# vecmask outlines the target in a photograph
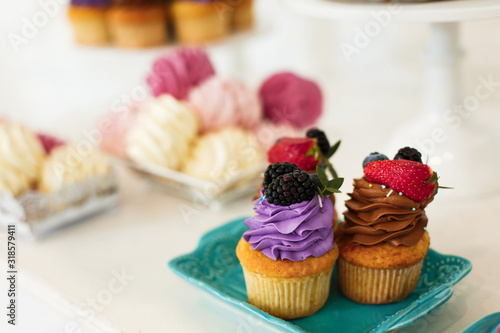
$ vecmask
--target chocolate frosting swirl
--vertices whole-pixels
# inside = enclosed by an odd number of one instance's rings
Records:
[[[346,203],[348,210],[344,214],[346,222],[339,225],[343,233],[350,242],[361,245],[374,245],[385,242],[389,243],[394,246],[411,246],[417,244],[423,235],[428,221],[424,209],[432,201],[434,196],[419,202],[412,200],[403,194],[393,192],[387,198],[387,194],[392,190],[388,188],[384,188],[379,184],[370,183],[364,179],[354,179],[354,189]]]

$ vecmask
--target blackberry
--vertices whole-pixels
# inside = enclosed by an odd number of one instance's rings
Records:
[[[422,163],[421,154],[419,151],[414,148],[406,147],[399,149],[398,153],[394,156],[394,160],[401,159],[408,160],[417,162]]]
[[[367,163],[375,161],[383,160],[387,160],[389,159],[386,155],[376,152],[371,152],[363,161],[363,169],[366,167]]]
[[[290,173],[297,169],[298,170],[302,170],[294,163],[285,162],[279,163],[281,162],[277,162],[269,165],[266,170],[264,174],[264,178],[263,182],[264,190],[266,190],[269,184],[276,178],[281,175],[288,173]]]
[[[327,155],[330,148],[330,144],[328,139],[323,131],[317,128],[313,128],[309,130],[308,130],[306,134],[307,137],[312,138],[316,138],[317,140],[317,144],[321,151],[323,155]]]
[[[305,201],[312,200],[316,193],[315,187],[307,171],[304,171],[300,169],[296,169],[292,172],[279,175],[270,183],[265,191],[265,194],[268,202],[275,205],[288,206]]]

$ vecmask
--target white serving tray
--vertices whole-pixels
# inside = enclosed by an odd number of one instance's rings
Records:
[[[61,191],[51,194],[45,194],[37,191],[31,190],[16,198],[8,191],[0,192],[0,224],[4,226],[15,225],[17,234],[28,239],[37,239],[65,226],[82,220],[105,210],[113,208],[118,204],[119,200],[118,188],[114,172],[106,176],[96,176],[88,179],[83,183],[65,186]]]
[[[129,159],[115,157],[122,163],[144,176],[150,181],[152,185],[157,187],[169,194],[175,196],[200,204],[205,205],[213,209],[219,209],[226,204],[242,197],[251,195],[257,192],[259,183],[262,183],[261,176],[267,167],[267,163],[259,164],[248,168],[236,174],[232,175],[212,181],[203,180],[186,174],[181,172],[148,164],[139,164]]]

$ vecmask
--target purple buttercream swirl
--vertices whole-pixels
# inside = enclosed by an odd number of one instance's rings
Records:
[[[111,0],[71,0],[71,4],[73,5],[80,6],[93,6],[97,7],[108,6],[111,4]]]
[[[261,250],[263,254],[274,260],[282,260],[301,261],[310,256],[320,257],[333,248],[333,225],[334,207],[328,197],[321,198],[323,207],[322,210],[316,197],[310,201],[306,201],[288,206],[282,206],[271,204],[264,198],[256,200],[254,210],[258,214],[244,221],[250,229],[243,234],[244,240],[251,244],[254,250]]]

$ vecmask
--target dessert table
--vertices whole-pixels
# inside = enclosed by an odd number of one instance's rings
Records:
[[[121,186],[121,203],[116,209],[64,228],[35,242],[19,239],[17,243],[18,281],[18,321],[16,327],[7,324],[5,314],[0,322],[0,332],[143,332],[147,333],[158,332],[278,332],[265,322],[231,307],[178,277],[167,268],[167,262],[178,256],[193,251],[203,233],[234,219],[252,214],[250,197],[233,202],[219,210],[213,210],[161,192],[124,167],[116,165]],[[70,40],[63,19],[57,19],[49,25],[17,56],[10,52],[0,53],[0,72],[9,74],[9,80],[0,77],[0,112],[4,115],[76,140],[83,139],[108,106],[123,93],[127,94],[142,78],[152,60],[160,51],[128,52],[118,57],[113,53],[77,49],[67,46],[54,56],[50,48]],[[442,190],[427,210],[432,248],[441,253],[460,256],[472,261],[473,270],[453,288],[454,294],[449,301],[420,321],[397,332],[459,332],[486,315],[500,311],[500,272],[498,243],[500,207],[499,191],[482,196],[454,196],[452,190]],[[351,178],[362,176],[361,162],[369,152],[386,146],[392,129],[398,128],[404,120],[382,106],[386,100],[377,89],[345,89],[345,82],[353,77],[336,77],[334,82],[323,82],[327,96],[326,112],[320,123],[330,138],[341,138],[343,143],[333,161],[338,172],[346,181],[337,200],[337,209],[343,212],[343,202],[351,188]],[[490,73],[495,78],[500,77],[496,66],[500,47],[486,39],[472,38],[466,41],[471,48],[473,69],[467,72],[468,78]],[[478,122],[500,131],[500,91],[496,91],[472,117]],[[6,305],[8,285],[6,278],[6,230],[0,230],[1,303]],[[420,100],[418,94],[403,94],[392,99],[394,109],[405,109],[410,105],[417,105]],[[473,26],[470,31],[498,33],[498,21],[492,21],[486,26]],[[481,161],[474,161],[480,171],[470,177],[472,187],[476,178],[485,182],[491,175],[481,171]],[[399,88],[398,82],[378,80],[390,92]],[[82,65],[99,66],[101,72],[85,71]],[[411,92],[418,91],[419,80],[409,82]],[[79,76],[79,82],[67,81],[73,76]],[[491,152],[498,166],[499,155]],[[1,41],[5,49],[10,50],[7,42]],[[380,135],[372,135],[377,128]]]
[[[128,170],[120,169],[119,174],[122,185],[122,202],[119,208],[82,223],[75,224],[36,242],[18,241],[19,285],[19,329],[39,320],[38,332],[66,332],[65,326],[82,328],[82,332],[200,332],[275,332],[266,323],[231,308],[208,294],[179,278],[167,268],[166,264],[170,259],[193,250],[202,234],[230,220],[250,214],[251,206],[250,199],[235,202],[219,211],[211,211],[157,191]],[[477,201],[456,202],[456,198],[438,195],[428,211],[432,247],[439,252],[465,257],[473,263],[473,271],[454,287],[454,294],[449,301],[425,318],[400,332],[429,331],[458,332],[485,315],[497,311],[500,297],[499,279],[500,267],[496,265],[498,252],[495,246],[499,231],[497,217],[500,212],[500,197],[492,197]],[[339,151],[337,167],[347,178],[361,175],[358,153],[354,153],[352,137],[342,132],[346,145],[343,151]],[[194,207],[194,214],[187,216],[182,214],[182,208]],[[0,290],[7,290],[6,281],[2,279]],[[5,267],[5,252],[2,252],[1,267]],[[5,245],[5,233],[2,233],[1,244]],[[343,191],[350,191],[348,180]],[[337,208],[342,209],[340,199]],[[59,318],[50,321],[44,318]]]

